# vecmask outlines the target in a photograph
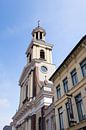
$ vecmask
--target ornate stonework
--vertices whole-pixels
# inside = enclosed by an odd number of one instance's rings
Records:
[[[44,122],[43,112],[45,107],[49,106],[52,102],[53,92],[53,83],[48,80],[54,71],[55,70],[55,66],[56,65],[52,64],[52,49],[53,45],[46,43],[45,38],[46,33],[44,29],[39,26],[33,30],[32,33],[33,38],[29,46],[26,51],[27,61],[27,63],[24,68],[21,75],[19,80],[20,90],[20,97],[19,108],[15,115],[13,117],[13,128],[16,130],[44,130],[44,124],[41,123]],[[38,128],[42,125],[42,129]]]

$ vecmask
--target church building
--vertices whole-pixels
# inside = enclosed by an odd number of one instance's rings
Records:
[[[19,106],[18,110],[13,117],[13,130],[45,130],[45,121],[44,110],[52,103],[53,97],[53,86],[52,82],[48,80],[51,76],[55,70],[55,66],[56,65],[52,64],[52,51],[53,45],[48,43],[45,41],[46,31],[41,27],[38,25],[32,32],[32,38],[31,42],[28,47],[26,51],[26,55],[27,61],[26,65],[25,65],[19,80],[20,92],[20,97]]]

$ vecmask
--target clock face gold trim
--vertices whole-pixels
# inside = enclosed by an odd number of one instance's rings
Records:
[[[48,71],[47,67],[45,66],[41,66],[41,71],[45,73]]]

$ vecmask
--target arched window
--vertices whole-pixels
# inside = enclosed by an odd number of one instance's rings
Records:
[[[41,59],[45,59],[45,54],[44,50],[40,50],[40,57]]]

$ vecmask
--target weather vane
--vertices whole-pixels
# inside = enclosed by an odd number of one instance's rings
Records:
[[[40,20],[38,20],[38,27],[40,27]]]

